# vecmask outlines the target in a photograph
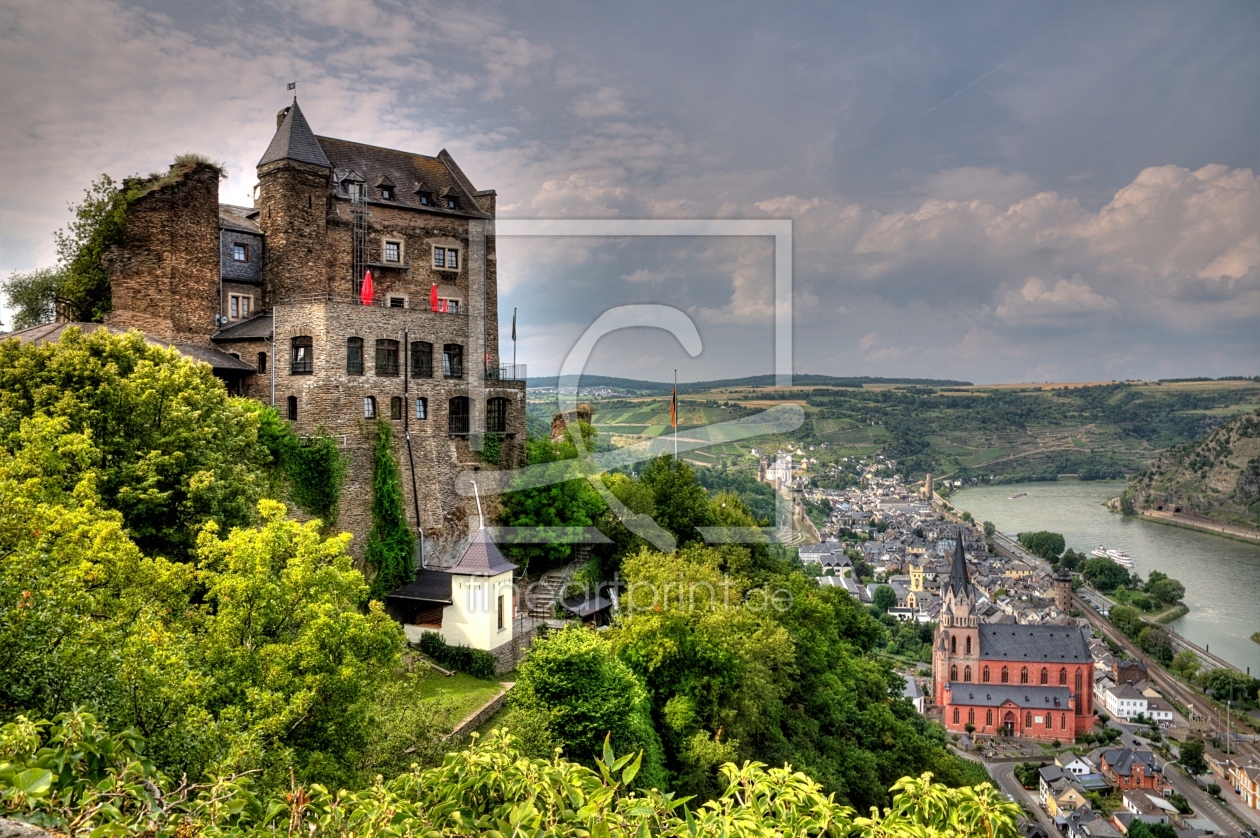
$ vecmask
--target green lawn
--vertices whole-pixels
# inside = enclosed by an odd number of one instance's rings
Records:
[[[454,719],[462,719],[482,706],[497,695],[502,688],[498,682],[486,681],[458,672],[452,676],[445,676],[435,670],[428,669],[420,683],[420,696],[424,699],[443,697],[452,701],[455,707]]]

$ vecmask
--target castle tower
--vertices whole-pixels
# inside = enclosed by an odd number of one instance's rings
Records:
[[[973,614],[976,598],[974,587],[970,580],[965,558],[963,533],[960,528],[956,536],[956,545],[949,576],[942,590],[942,606],[933,655],[934,699],[939,707],[945,704],[947,686],[954,680],[965,680],[968,667],[975,681],[980,653],[979,642],[978,618]]]
[[[283,299],[332,292],[326,260],[327,205],[333,167],[294,98],[294,103],[277,113],[277,130],[257,167],[259,182],[256,208],[259,212],[258,223],[266,238],[264,261],[265,303],[268,307]],[[350,284],[346,281],[343,296],[350,297]]]
[[[1065,569],[1061,569],[1053,576],[1054,594],[1055,607],[1066,614],[1071,610],[1072,591],[1072,584],[1070,575]]]
[[[932,473],[927,473],[925,477],[923,493],[925,499],[931,501],[934,493],[933,478]]]
[[[910,590],[915,593],[924,592],[925,566],[912,564],[910,567]]]

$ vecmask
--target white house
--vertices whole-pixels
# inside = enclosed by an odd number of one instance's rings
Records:
[[[415,581],[386,595],[386,607],[402,624],[409,640],[415,642],[426,631],[439,631],[447,645],[463,646],[490,651],[514,638],[516,609],[513,582],[514,565],[503,556],[485,529],[478,529],[454,566],[433,568],[423,567],[417,570]]]
[[[1065,772],[1078,777],[1094,773],[1095,769],[1093,765],[1087,758],[1081,757],[1070,751],[1066,751],[1056,756],[1055,765]]]
[[[1146,715],[1148,711],[1149,699],[1129,683],[1123,683],[1103,691],[1103,698],[1107,711],[1114,717],[1118,718],[1131,719],[1140,715]]]

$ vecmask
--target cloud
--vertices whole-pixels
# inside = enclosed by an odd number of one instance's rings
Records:
[[[1018,327],[1031,326],[1062,325],[1070,321],[1113,312],[1118,308],[1116,300],[1097,294],[1077,276],[1069,280],[1060,279],[1051,287],[1039,277],[1029,277],[1018,290],[1006,290],[1001,301],[995,310],[995,316],[1005,325]]]
[[[570,107],[570,111],[576,116],[582,119],[601,119],[614,116],[624,116],[627,112],[627,108],[621,97],[620,92],[613,87],[602,86],[596,90],[576,97]]]

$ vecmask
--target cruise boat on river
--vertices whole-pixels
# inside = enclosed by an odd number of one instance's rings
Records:
[[[1108,559],[1127,569],[1131,569],[1135,566],[1133,560],[1123,551],[1105,548],[1104,546],[1099,546],[1092,551],[1092,555],[1096,557]]]

